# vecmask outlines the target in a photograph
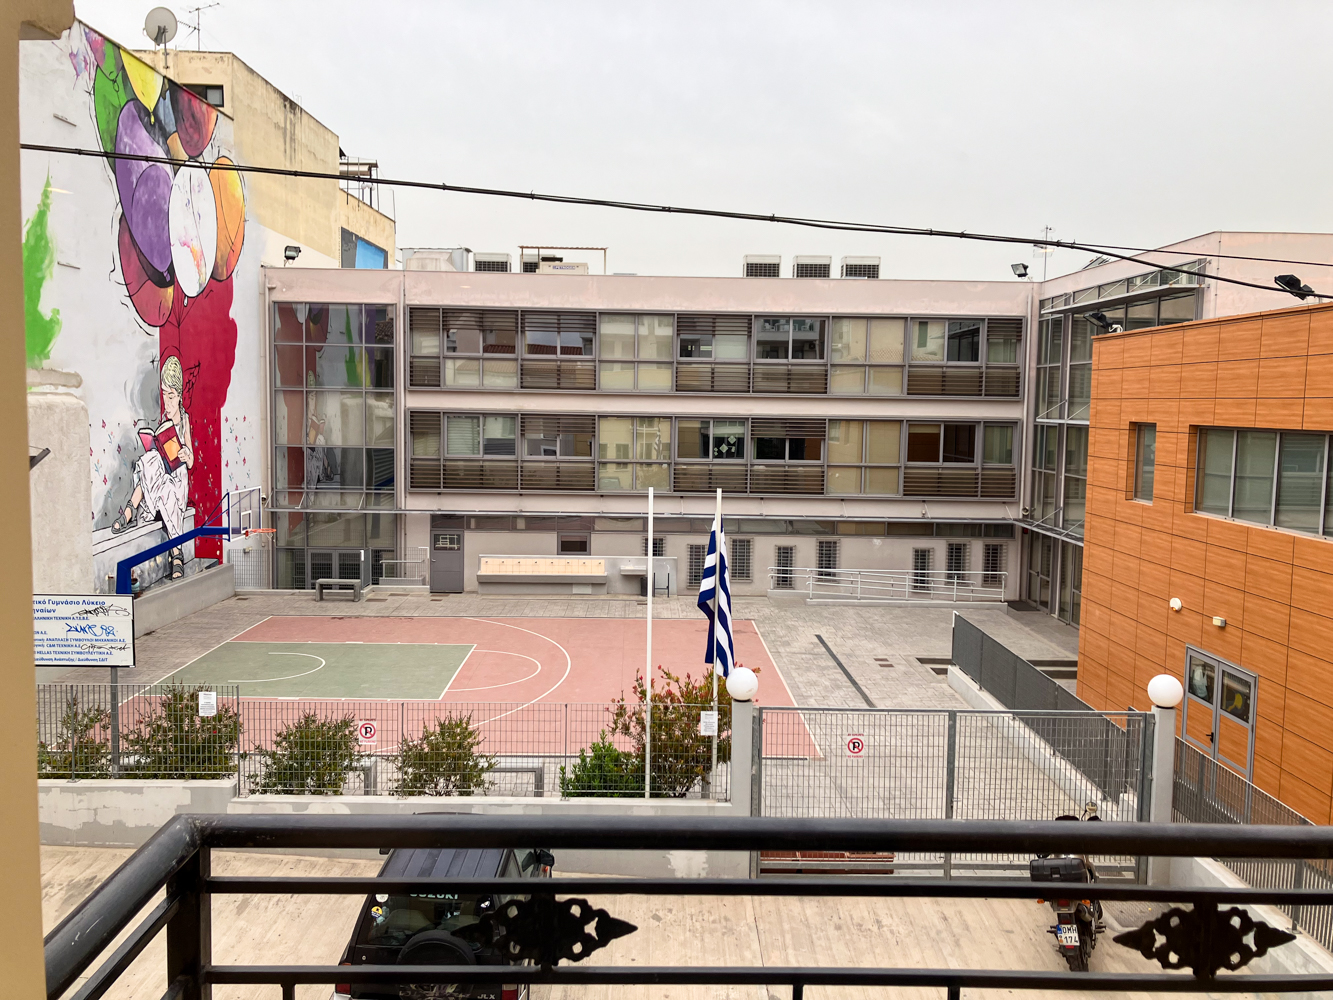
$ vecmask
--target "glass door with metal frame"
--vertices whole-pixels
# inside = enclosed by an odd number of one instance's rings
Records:
[[[1193,647],[1186,647],[1186,694],[1182,729],[1186,742],[1250,780],[1253,772],[1256,675]]]

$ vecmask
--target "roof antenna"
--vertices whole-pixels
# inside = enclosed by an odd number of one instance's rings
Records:
[[[201,51],[202,44],[201,21],[201,12],[204,10],[222,6],[221,2],[216,2],[188,9],[188,13],[196,15],[194,24],[190,26],[190,32],[196,37],[197,51]]]

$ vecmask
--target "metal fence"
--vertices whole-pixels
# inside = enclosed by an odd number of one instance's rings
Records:
[[[1266,793],[1223,764],[1177,738],[1175,742],[1175,761],[1172,803],[1174,822],[1203,823],[1312,826],[1312,822]],[[1220,862],[1251,886],[1257,888],[1303,888],[1333,891],[1333,868],[1328,861],[1218,858]],[[1281,906],[1291,920],[1292,927],[1303,931],[1325,948],[1333,950],[1333,906]]]
[[[764,707],[762,711],[762,753],[757,781],[758,815],[781,817],[1044,820],[1067,814],[1080,815],[1091,801],[1102,820],[1129,821],[1146,818],[1146,757],[1152,718],[1144,713],[1018,712]],[[1027,878],[1027,857],[983,854],[960,856],[940,854],[898,855],[894,870],[949,877],[1006,874]],[[1140,864],[1136,858],[1097,859],[1105,875],[1134,876]],[[1088,773],[1086,761],[1099,758],[1112,763]]]
[[[643,704],[483,703],[367,699],[241,698],[235,686],[201,689],[175,685],[48,685],[38,689],[38,755],[40,776],[51,778],[196,778],[237,776],[239,794],[590,796],[643,796],[646,725]],[[661,703],[652,706],[651,793],[654,797],[727,799],[730,767],[729,705],[721,706],[717,770],[713,770],[713,739],[700,734],[700,715],[712,706]]]
[[[1004,602],[1007,576],[1004,572],[828,569],[777,566],[769,568],[769,589],[803,592],[810,603],[842,603],[849,602],[897,604],[907,602]]]

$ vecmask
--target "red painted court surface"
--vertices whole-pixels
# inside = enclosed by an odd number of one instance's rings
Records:
[[[622,696],[634,701],[633,683],[644,667],[646,621],[613,619],[539,619],[311,617],[272,617],[237,636],[231,642],[364,644],[365,669],[392,675],[394,643],[474,646],[445,688],[441,700],[450,703],[502,702],[520,705],[543,702],[608,704]],[[654,621],[654,663],[678,675],[706,676],[708,668],[703,662],[708,623],[703,618]],[[756,704],[791,707],[793,700],[752,621],[733,622],[737,662],[759,672],[760,688]],[[243,694],[254,697],[262,692],[248,688]],[[342,692],[328,691],[326,696],[338,697]]]

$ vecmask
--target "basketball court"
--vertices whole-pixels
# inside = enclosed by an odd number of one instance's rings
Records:
[[[533,704],[538,702],[609,703],[623,695],[633,701],[633,681],[643,672],[646,623],[638,619],[535,619],[327,617],[277,616],[267,619],[191,662],[168,678],[173,683],[236,685],[242,698],[396,699]],[[677,675],[707,676],[708,667],[703,662],[708,622],[694,619],[654,621],[654,663]],[[733,623],[737,662],[759,672],[759,705],[793,705],[792,698],[752,621]]]

